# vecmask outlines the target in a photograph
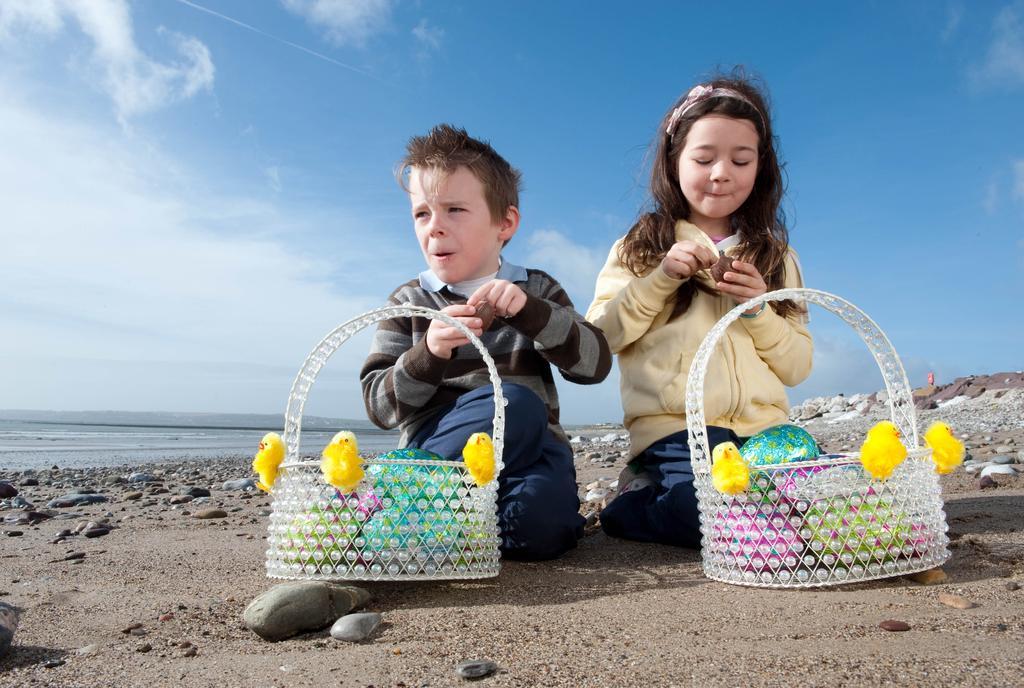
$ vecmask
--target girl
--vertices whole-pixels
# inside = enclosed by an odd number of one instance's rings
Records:
[[[619,495],[601,513],[602,528],[611,536],[699,548],[700,526],[685,426],[685,386],[692,358],[710,328],[730,309],[770,290],[802,286],[799,264],[790,246],[781,205],[783,183],[764,95],[744,78],[717,78],[694,87],[665,114],[657,136],[651,178],[652,211],[641,215],[626,236],[616,242],[599,276],[587,319],[604,330],[613,352],[619,355],[624,423],[630,435],[632,460],[620,477]],[[725,333],[709,363],[704,394],[709,445],[731,440],[739,446],[751,434],[787,421],[788,403],[784,387],[799,384],[811,372],[812,348],[803,308],[791,300],[747,310]],[[709,271],[722,254],[734,259],[717,282]]]

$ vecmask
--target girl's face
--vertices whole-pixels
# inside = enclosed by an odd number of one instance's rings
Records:
[[[729,218],[748,198],[753,188],[758,169],[758,148],[759,136],[753,123],[745,119],[737,119],[712,113],[697,120],[688,132],[685,145],[677,162],[680,188],[690,207],[690,221],[705,231],[721,237],[732,233]]]

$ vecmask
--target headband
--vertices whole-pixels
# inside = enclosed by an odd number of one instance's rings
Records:
[[[738,91],[728,88],[716,88],[709,85],[700,84],[690,90],[682,104],[675,108],[670,116],[666,130],[666,134],[671,137],[680,118],[692,107],[711,98],[731,98],[745,103],[757,112],[761,120],[764,131],[768,131],[765,119],[759,108],[756,107],[752,101]]]

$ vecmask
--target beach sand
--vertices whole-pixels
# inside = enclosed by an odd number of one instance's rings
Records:
[[[211,463],[144,467],[163,476],[162,486],[150,484],[141,500],[124,499],[139,485],[117,481],[133,469],[39,472],[40,486],[18,487],[23,497],[39,506],[73,485],[91,484],[111,498],[108,503],[54,510],[82,514],[69,520],[50,519],[33,526],[2,526],[24,534],[0,539],[0,600],[23,610],[13,645],[0,663],[0,686],[450,686],[464,683],[454,669],[464,659],[489,659],[501,668],[480,683],[493,686],[602,686],[1021,685],[1024,623],[1024,586],[1024,475],[981,491],[976,477],[962,472],[942,478],[952,544],[947,583],[926,587],[903,578],[811,590],[769,590],[725,585],[703,577],[697,551],[611,539],[592,527],[577,549],[556,561],[539,563],[504,562],[499,578],[467,582],[369,583],[373,598],[367,609],[383,613],[384,624],[369,640],[355,645],[333,640],[325,630],[270,644],[243,627],[242,612],[252,599],[275,584],[263,575],[268,496],[214,489],[205,505],[165,503],[183,485],[211,486],[246,474],[247,459]],[[624,463],[619,444],[588,444],[576,450],[580,484],[615,475]],[[118,527],[94,540],[75,536],[53,545],[56,534],[82,520],[102,518]],[[966,611],[941,604],[939,593],[954,593],[978,605]],[[226,518],[199,521],[191,513],[212,506],[229,512]],[[907,622],[911,630],[893,634],[878,627],[886,618]],[[1012,439],[1024,446],[1024,433],[1015,429],[992,438],[992,445]],[[589,457],[615,455],[613,466]],[[139,623],[145,636],[122,632]],[[25,475],[0,475],[18,485]],[[184,642],[195,646],[195,656],[185,656]],[[76,561],[62,560],[73,552],[85,555]]]

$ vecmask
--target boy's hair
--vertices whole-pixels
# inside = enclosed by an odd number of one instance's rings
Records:
[[[785,187],[782,169],[776,154],[776,145],[765,90],[737,68],[730,76],[718,75],[703,83],[713,88],[730,89],[743,97],[710,97],[687,108],[681,116],[673,118],[674,111],[687,99],[684,93],[669,109],[659,124],[651,173],[651,208],[640,216],[625,238],[620,250],[620,258],[630,271],[638,275],[661,261],[675,241],[675,221],[690,218],[690,207],[681,190],[678,175],[678,160],[691,127],[701,117],[713,113],[751,121],[759,136],[758,169],[751,195],[731,216],[732,227],[740,239],[740,259],[754,264],[762,275],[770,291],[784,287],[785,269],[784,261],[788,250],[788,232],[781,202]],[[687,310],[697,290],[713,292],[697,280],[688,280],[679,287],[671,318],[676,317]],[[803,310],[792,300],[771,303],[771,307],[783,317]],[[670,132],[669,122],[674,119]]]
[[[397,167],[396,175],[403,188],[408,192],[407,177],[412,168],[430,169],[436,172],[432,183],[436,186],[459,167],[467,167],[483,185],[485,198],[493,220],[500,223],[510,206],[518,208],[521,183],[521,173],[513,167],[492,148],[488,142],[473,138],[463,129],[440,123],[423,136],[414,136],[408,142],[405,155]]]

